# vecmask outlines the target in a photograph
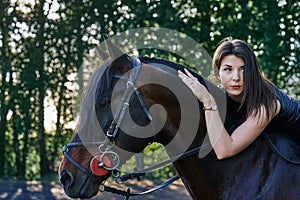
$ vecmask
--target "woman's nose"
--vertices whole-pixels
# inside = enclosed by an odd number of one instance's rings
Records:
[[[240,73],[238,71],[234,71],[236,72],[233,72],[233,78],[232,76],[233,81],[239,81],[240,79]]]

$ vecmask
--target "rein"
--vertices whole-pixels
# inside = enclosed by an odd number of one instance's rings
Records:
[[[206,150],[210,148],[210,144],[207,143],[205,144],[190,150],[186,152],[181,155],[176,156],[142,170],[120,176],[120,172],[115,170],[110,170],[117,183],[120,184],[130,179],[135,179],[139,180],[141,176],[145,175],[146,173],[160,168],[173,162],[178,161]],[[129,188],[125,191],[120,190],[112,187],[106,186],[103,184],[100,185],[100,192],[109,192],[114,194],[121,195],[125,197],[125,199],[129,199],[130,196],[136,196],[145,195],[151,193],[160,189],[172,183],[180,178],[178,174],[177,175],[149,190],[139,193],[131,193]],[[101,142],[89,142],[85,143],[81,142],[76,142],[65,145],[62,150],[63,155],[73,164],[84,173],[90,176],[97,177],[91,171],[86,168],[82,166],[76,161],[72,158],[68,151],[71,147],[90,146],[98,145],[100,146],[104,144]]]
[[[141,67],[141,63],[139,59],[135,57],[132,57],[132,68],[128,79],[122,76],[114,76],[118,78],[127,80],[126,89],[122,97],[121,102],[116,112],[106,135],[104,142],[75,142],[65,145],[62,150],[63,155],[75,166],[85,174],[93,177],[102,176],[110,172],[118,184],[120,184],[130,179],[139,179],[148,172],[152,171],[179,160],[186,158],[210,147],[208,143],[188,151],[180,155],[171,158],[142,170],[120,176],[120,171],[116,169],[120,163],[120,158],[118,154],[110,149],[114,146],[114,141],[118,134],[120,126],[124,118],[124,116],[129,106],[129,102],[131,97],[131,91],[133,90],[137,97],[144,112],[151,122],[152,118],[146,104],[143,99],[138,89],[135,85],[135,82]],[[72,156],[68,153],[70,148],[75,147],[86,147],[95,146],[97,145],[100,152],[100,155],[93,157],[90,163],[90,168],[85,168],[72,158]],[[129,188],[125,191],[106,186],[102,183],[99,190],[102,192],[110,192],[115,194],[124,196],[127,200],[131,196],[136,196],[148,194],[164,187],[172,183],[180,178],[178,174],[168,180],[149,190],[139,193],[131,193]],[[113,145],[107,144],[110,140],[113,144]]]

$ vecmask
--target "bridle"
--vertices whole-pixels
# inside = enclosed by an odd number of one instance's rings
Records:
[[[117,136],[119,131],[120,126],[124,118],[126,112],[129,106],[129,102],[133,91],[134,92],[148,120],[152,122],[152,118],[147,106],[142,97],[140,92],[135,84],[137,77],[141,68],[141,63],[139,59],[135,57],[131,57],[132,65],[132,69],[130,70],[130,74],[128,78],[123,76],[119,76],[115,75],[114,77],[127,80],[126,84],[126,88],[121,99],[121,101],[115,113],[112,121],[108,130],[105,135],[106,135],[104,142],[75,142],[65,145],[62,150],[63,155],[73,164],[79,169],[86,174],[91,175],[101,176],[106,174],[110,171],[115,172],[120,163],[120,158],[118,154],[112,150]],[[84,146],[86,147],[95,146],[97,145],[101,155],[94,156],[90,163],[90,170],[82,166],[72,158],[72,157],[68,152],[70,148],[75,147],[79,147]],[[113,175],[118,176],[119,173],[113,173]]]
[[[131,96],[133,90],[145,114],[151,122],[152,118],[148,108],[135,84],[138,75],[141,68],[141,63],[139,59],[135,57],[131,57],[132,63],[132,68],[130,72],[129,78],[121,76],[116,76],[118,78],[127,80],[126,87],[120,102],[110,126],[106,134],[105,140],[102,142],[73,142],[68,144],[63,147],[62,152],[65,158],[66,158],[75,166],[85,174],[94,177],[106,175],[110,172],[115,179],[117,183],[122,183],[127,180],[136,178],[139,180],[141,176],[150,171],[157,169],[174,162],[174,161],[186,158],[210,147],[209,144],[204,144],[186,152],[181,155],[176,156],[157,164],[151,166],[143,170],[138,171],[121,176],[119,171],[117,169],[120,163],[120,158],[118,154],[112,150],[115,140],[118,135],[119,129],[129,105],[129,103]],[[77,147],[90,147],[92,146],[98,146],[100,154],[93,157],[90,163],[90,167],[88,168],[82,166],[68,153],[70,148]],[[135,196],[148,194],[166,186],[179,179],[179,175],[175,175],[175,176],[152,189],[139,193],[131,193],[129,188],[125,191],[105,186],[103,182],[100,186],[100,192],[111,192],[115,194],[122,195],[127,199],[131,196]]]

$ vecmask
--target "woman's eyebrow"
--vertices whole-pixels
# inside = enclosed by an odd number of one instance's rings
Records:
[[[221,66],[227,67],[231,67],[232,69],[233,66],[229,64],[224,64]],[[246,67],[244,66],[246,65],[242,65],[242,66],[239,67],[241,68]]]
[[[233,67],[231,65],[227,64],[223,64],[222,66]]]

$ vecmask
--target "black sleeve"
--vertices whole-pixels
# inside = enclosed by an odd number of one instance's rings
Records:
[[[279,113],[274,119],[274,121],[276,121],[283,126],[287,126],[291,125],[298,124],[300,123],[300,101],[292,98],[280,90],[278,88],[277,93],[277,97],[281,105],[281,108]]]

